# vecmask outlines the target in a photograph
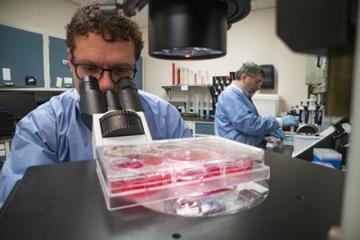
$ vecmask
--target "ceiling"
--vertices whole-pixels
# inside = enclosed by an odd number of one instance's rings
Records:
[[[251,0],[251,8],[252,10],[256,10],[270,8],[274,8],[276,5],[276,0]],[[146,5],[134,18],[137,23],[141,26],[145,26],[147,25],[148,13],[148,6]],[[77,5],[81,5],[88,2],[89,2],[93,0],[67,0]]]

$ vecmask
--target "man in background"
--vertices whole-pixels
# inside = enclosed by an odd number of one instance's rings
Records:
[[[255,146],[264,147],[265,145],[264,137],[270,134],[280,138],[285,137],[281,126],[297,126],[298,122],[295,117],[289,115],[281,118],[269,117],[261,117],[251,99],[255,92],[261,88],[262,80],[264,73],[262,69],[256,64],[252,62],[248,62],[243,64],[241,68],[236,73],[236,79],[219,95],[215,114],[215,134],[228,139]]]
[[[136,23],[121,15],[106,15],[102,13],[98,3],[91,3],[78,9],[67,26],[66,40],[68,48],[68,59],[76,88],[54,97],[30,113],[18,123],[12,143],[11,153],[5,162],[0,175],[0,207],[2,205],[16,182],[21,179],[24,173],[29,166],[93,159],[92,132],[81,119],[79,105],[79,90],[80,80],[87,75],[95,77],[98,81],[99,87],[102,92],[110,90],[117,90],[119,80],[125,77],[133,79],[136,73],[136,62],[139,58],[143,47],[143,43],[139,27]],[[148,126],[153,139],[162,139],[190,137],[191,133],[177,110],[167,102],[149,93],[139,91],[140,96]]]

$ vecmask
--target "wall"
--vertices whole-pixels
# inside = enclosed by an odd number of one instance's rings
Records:
[[[197,61],[174,61],[175,63],[195,71],[202,70],[207,70],[211,76],[216,75],[225,75],[230,71],[237,70],[243,62],[251,60],[259,64],[274,64],[276,69],[278,80],[277,85],[275,90],[262,90],[260,93],[280,94],[280,111],[284,111],[289,110],[290,106],[296,105],[305,100],[307,95],[307,88],[305,84],[305,55],[292,52],[276,35],[275,17],[276,17],[274,8],[253,11],[243,20],[234,24],[228,32],[228,48],[226,56],[218,59]],[[143,52],[144,58],[144,66],[145,90],[167,99],[166,93],[158,86],[163,85],[169,85],[171,82],[171,61],[152,58],[148,54],[147,42]],[[144,39],[147,39],[147,28],[143,26]]]
[[[275,22],[275,9],[266,9],[253,11],[243,20],[234,24],[228,32],[228,52],[226,56],[218,59],[198,61],[176,61],[175,63],[195,71],[202,70],[207,70],[210,75],[223,75],[230,71],[238,69],[243,62],[251,60],[259,64],[274,64],[277,71],[278,82],[274,91],[262,90],[261,93],[276,93],[280,95],[280,111],[289,110],[290,106],[298,104],[306,98],[307,89],[305,83],[305,55],[293,53],[276,35]],[[65,26],[78,6],[68,1],[52,0],[0,0],[0,23],[24,28],[35,31],[42,31],[64,37],[65,35]],[[145,47],[143,52],[144,60],[144,89],[167,100],[168,98],[165,92],[160,86],[171,84],[171,61],[155,59],[148,55],[147,36],[148,27],[142,26],[145,42]]]
[[[65,26],[70,20],[77,6],[73,3],[67,1],[53,0],[0,0],[0,23],[26,29],[28,30],[45,32],[57,35],[61,37],[65,37]]]

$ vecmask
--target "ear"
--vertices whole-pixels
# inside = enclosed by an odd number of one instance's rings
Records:
[[[72,54],[70,49],[68,47],[67,51],[67,55],[68,65],[70,69],[71,72],[74,72],[74,66],[73,64],[74,58]]]
[[[245,80],[247,76],[247,74],[246,73],[242,73],[240,77],[240,80]]]

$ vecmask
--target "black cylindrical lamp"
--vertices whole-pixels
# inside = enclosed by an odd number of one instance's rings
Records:
[[[226,55],[226,47],[228,23],[226,17],[228,7],[224,1],[214,0],[149,0],[149,55],[157,58],[168,59],[207,59],[220,57]]]

